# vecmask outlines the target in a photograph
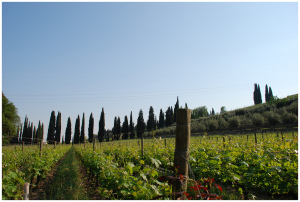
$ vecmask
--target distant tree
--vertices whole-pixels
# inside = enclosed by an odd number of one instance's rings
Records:
[[[200,106],[202,107],[198,107],[192,110],[191,113],[191,117],[192,119],[196,119],[202,117],[206,117],[208,116],[208,112],[206,106]]]
[[[99,142],[103,142],[104,141],[105,129],[105,117],[104,108],[102,108],[102,111],[100,116],[99,125],[99,129],[98,136]]]
[[[62,113],[58,112],[56,123],[56,130],[55,137],[55,141],[59,143],[61,138],[61,114]]]
[[[174,112],[172,106],[171,107],[171,111],[170,109],[171,114],[170,119],[171,117],[171,125],[175,122],[177,121],[174,119]]]
[[[106,141],[109,142],[109,130],[107,130],[106,133]]]
[[[268,94],[269,100],[273,99],[272,100],[274,99],[271,87],[269,87],[269,96]]]
[[[212,107],[212,111],[211,115],[215,115],[214,107],[213,109]]]
[[[37,135],[36,130],[36,126],[34,126],[33,133],[33,143],[36,144],[37,144],[37,138],[36,133]]]
[[[79,144],[80,138],[80,117],[78,114],[78,116],[75,123],[74,136],[74,144]]]
[[[41,140],[43,141],[42,127],[40,121],[39,121],[36,133],[37,141],[38,144]]]
[[[188,109],[188,106],[186,102],[185,104],[185,108]]]
[[[119,141],[121,134],[121,124],[120,117],[118,117],[117,122],[116,128],[117,126],[116,130],[117,128],[117,138]]]
[[[139,113],[139,115],[137,121],[137,137],[140,138],[141,138],[143,133],[144,133],[145,129],[145,124],[143,116],[143,113],[142,108]]]
[[[27,134],[28,128],[28,118],[26,114],[23,126],[23,128],[22,141],[27,143],[28,142],[27,137],[28,139],[28,132]]]
[[[179,100],[177,95],[177,99],[174,109],[174,121],[176,121],[176,116],[177,110],[179,107]]]
[[[9,142],[12,138],[13,135],[14,137],[17,133],[17,130],[18,126],[20,123],[20,118],[18,115],[18,111],[14,104],[10,101],[8,99],[2,92],[2,144],[8,144]]]
[[[227,112],[227,110],[225,106],[222,106],[220,110],[220,114]]]
[[[29,129],[29,144],[32,144],[33,142],[33,123],[31,122]]]
[[[159,128],[163,128],[164,126],[164,121],[165,123],[164,118],[164,111],[163,113],[162,109],[160,109],[159,122],[158,126],[159,124]]]
[[[117,125],[117,118],[115,115],[114,122],[114,126],[112,130],[113,132],[113,140],[117,140],[117,127],[116,129]]]
[[[156,126],[154,114],[154,110],[152,106],[150,106],[148,119],[147,124],[147,131],[151,131],[156,129],[155,124]]]
[[[56,123],[55,111],[52,111],[50,118],[49,124],[47,137],[47,141],[51,144],[55,143],[54,142],[55,132],[55,121]]]
[[[122,139],[128,139],[128,134],[129,130],[128,125],[128,121],[127,114],[124,119],[124,121],[122,127],[122,132],[123,134]]]
[[[254,103],[255,105],[263,103],[262,102],[261,94],[260,87],[260,86],[255,83],[254,86],[254,94],[253,92]]]
[[[71,120],[69,116],[67,123],[67,125],[65,133],[65,142],[66,144],[70,144],[71,138]]]
[[[88,132],[89,142],[92,143],[93,142],[93,138],[94,124],[94,120],[92,112],[89,119],[89,125]]]
[[[80,137],[80,142],[83,143],[84,143],[85,137],[85,114],[83,113],[82,123]]]
[[[130,122],[129,126],[130,138],[133,139],[134,139],[135,135],[134,128],[134,124],[132,116],[132,112],[131,110],[130,117]]]
[[[165,123],[166,127],[168,127],[172,125],[173,121],[173,117],[172,108],[171,107],[167,107],[169,108],[167,109],[165,114],[166,118],[165,119]]]
[[[270,99],[268,90],[268,86],[266,83],[265,88],[265,102],[268,103],[266,102],[270,101]]]

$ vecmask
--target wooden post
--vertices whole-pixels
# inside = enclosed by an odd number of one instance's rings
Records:
[[[27,181],[24,185],[24,200],[29,200],[29,185],[30,185]]]
[[[225,141],[225,136],[223,136],[223,146],[225,149],[225,143],[226,139]]]
[[[174,159],[174,163],[175,171],[179,172],[174,175],[178,177],[182,174],[185,178],[182,182],[178,179],[175,182],[173,189],[173,193],[179,192],[183,191],[186,192],[187,186],[188,173],[189,163],[189,148],[190,144],[191,128],[191,110],[189,109],[177,109],[176,116],[176,130]]]
[[[165,147],[167,147],[167,140],[165,138]]]
[[[255,144],[257,144],[257,137],[256,132],[254,133],[255,137]]]
[[[42,156],[42,148],[43,140],[41,140],[40,143],[40,159]]]
[[[281,130],[282,141],[284,141],[284,139],[283,132]]]
[[[143,134],[141,137],[141,154],[143,160],[144,154],[144,143]]]
[[[24,141],[22,141],[22,153],[24,150]]]
[[[95,151],[95,139],[93,139],[93,151]]]
[[[85,137],[84,139],[84,149],[85,147]]]

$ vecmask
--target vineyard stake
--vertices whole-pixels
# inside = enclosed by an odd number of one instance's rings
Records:
[[[143,160],[144,152],[144,141],[143,136],[142,134],[141,141],[141,154]]]
[[[40,159],[42,156],[42,147],[43,141],[41,139],[40,144]]]
[[[29,185],[30,185],[27,181],[24,185],[24,200],[29,200]]]
[[[226,142],[224,135],[223,137],[223,146],[225,149],[225,140]]]
[[[255,144],[257,144],[257,137],[256,132],[254,133],[255,137]]]
[[[95,139],[93,139],[93,151],[95,151]]]
[[[175,180],[175,183],[172,191],[174,193],[182,191],[186,192],[187,186],[188,171],[189,159],[189,148],[190,144],[191,128],[191,110],[189,109],[177,109],[176,115],[177,113],[176,128],[175,146],[174,159],[174,166],[176,170],[177,168],[178,174],[182,175],[186,177],[182,182],[179,179]],[[175,173],[175,177],[177,175],[178,177],[177,173]]]
[[[165,139],[165,147],[167,147],[167,139]]]
[[[24,150],[24,140],[22,143],[22,153]]]

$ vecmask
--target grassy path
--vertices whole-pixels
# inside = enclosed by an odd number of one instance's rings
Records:
[[[88,200],[89,198],[87,193],[82,185],[83,184],[83,180],[81,176],[80,169],[80,163],[75,157],[75,153],[73,148],[71,148],[69,152],[67,154],[61,165],[58,167],[54,181],[49,185],[49,189],[45,190],[46,191],[45,198],[43,199],[50,200]]]

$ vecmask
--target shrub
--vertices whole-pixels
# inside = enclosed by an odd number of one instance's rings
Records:
[[[283,113],[281,117],[283,122],[283,123],[287,124],[292,125],[298,122],[298,117],[292,113],[286,111],[286,112]]]
[[[298,116],[298,102],[294,101],[292,104],[287,107],[287,111],[294,114],[294,115]]]
[[[230,118],[228,122],[230,127],[234,129],[235,129],[239,128],[240,124],[240,120],[237,116],[233,116],[235,117]]]
[[[264,117],[260,114],[258,113],[254,113],[256,114],[253,114],[252,119],[253,126],[257,127],[261,127],[264,123]]]
[[[217,129],[218,127],[218,121],[214,120],[208,120],[208,127],[210,131],[213,131]]]
[[[268,111],[264,113],[264,116],[267,120],[270,125],[274,126],[281,123],[282,122],[281,119],[280,115],[273,111]]]
[[[240,119],[240,127],[245,128],[251,128],[252,126],[252,118],[246,115],[245,116],[241,116]]]
[[[241,115],[245,115],[245,110],[243,109],[239,109],[235,110],[235,115],[240,116]]]
[[[222,117],[218,119],[218,121],[219,129],[223,130],[227,129],[228,125],[229,125],[224,118],[223,119]]]
[[[191,126],[191,132],[194,133],[198,132],[202,132],[206,130],[206,127],[204,123],[200,122],[201,123],[196,123]]]

